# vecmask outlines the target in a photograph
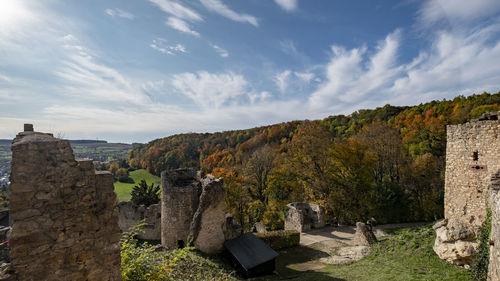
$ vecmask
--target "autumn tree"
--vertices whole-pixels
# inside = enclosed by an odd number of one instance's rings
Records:
[[[256,150],[249,159],[246,164],[244,171],[246,177],[251,186],[250,190],[254,198],[261,201],[265,205],[267,202],[264,193],[267,187],[267,182],[268,176],[274,166],[274,162],[277,155],[276,153],[270,146],[266,145]]]

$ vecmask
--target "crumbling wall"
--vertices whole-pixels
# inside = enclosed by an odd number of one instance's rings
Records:
[[[222,179],[217,179],[211,176],[201,179],[201,172],[194,169],[178,169],[176,170],[164,171],[161,175],[162,188],[161,223],[161,238],[163,246],[170,249],[180,247],[192,242],[195,247],[204,252],[210,254],[220,252],[223,248],[223,244],[227,230],[225,211],[225,193]]]
[[[135,226],[144,219],[146,224],[141,228],[143,232],[138,235],[138,238],[148,240],[161,240],[161,204],[153,204],[147,207],[144,205],[137,205],[130,201],[123,201],[118,204],[119,222],[119,226],[122,232],[128,231],[131,227]]]
[[[300,232],[306,231],[312,228],[321,228],[325,226],[325,211],[323,207],[319,205],[310,203],[297,202],[295,203],[291,203],[287,205],[287,212],[285,220],[285,230],[296,230]]]
[[[446,167],[445,180],[445,219],[434,226],[437,234],[434,249],[440,258],[457,265],[471,265],[478,246],[477,235],[486,216],[487,200],[488,192],[492,175],[500,169],[500,155],[499,122],[496,114],[487,114],[483,118],[459,125],[451,125],[447,127]]]
[[[488,280],[491,281],[500,280],[500,170],[492,177],[491,184],[489,195],[489,205],[491,209],[492,213],[491,233],[490,254],[488,276]]]
[[[28,126],[23,133],[19,133],[12,143],[12,163],[10,193],[10,216],[12,231],[9,237],[11,264],[19,280],[120,280],[120,250],[119,246],[120,232],[116,207],[116,197],[113,190],[113,178],[109,172],[95,172],[91,160],[75,160],[69,141],[55,138],[51,135],[32,131],[32,127]]]

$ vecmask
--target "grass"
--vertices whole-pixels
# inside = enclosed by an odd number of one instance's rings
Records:
[[[114,191],[117,196],[119,201],[127,201],[131,199],[131,195],[130,194],[134,185],[138,184],[143,179],[150,185],[151,183],[160,184],[160,178],[154,175],[143,169],[141,169],[130,172],[130,176],[134,181],[134,183],[130,183],[114,182]]]
[[[393,231],[393,236],[382,238],[379,243],[373,246],[371,253],[362,260],[346,265],[325,265],[315,260],[325,254],[319,249],[300,246],[280,252],[280,256],[277,261],[277,269],[278,275],[266,277],[259,280],[381,280],[448,280],[452,281],[471,280],[467,270],[446,263],[438,258],[432,249],[435,237],[434,230],[429,226],[400,229]],[[304,264],[309,264],[305,268]]]

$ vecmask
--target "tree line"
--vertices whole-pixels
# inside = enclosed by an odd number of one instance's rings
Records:
[[[227,208],[238,221],[248,228],[255,222],[261,222],[272,229],[283,228],[286,203],[304,201],[318,203],[326,208],[328,217],[344,224],[352,224],[373,216],[380,222],[429,221],[441,218],[443,214],[445,152],[446,142],[446,125],[462,123],[478,117],[485,112],[500,110],[500,93],[494,94],[484,93],[479,95],[459,96],[451,100],[434,101],[414,106],[394,106],[388,105],[371,110],[360,110],[347,116],[343,115],[330,116],[322,120],[289,122],[245,130],[229,131],[210,134],[181,134],[155,140],[147,144],[134,146],[127,160],[131,168],[143,168],[158,176],[164,170],[182,167],[196,167],[208,173],[225,178]]]

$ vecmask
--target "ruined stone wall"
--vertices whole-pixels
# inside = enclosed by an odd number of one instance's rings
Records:
[[[225,192],[222,178],[218,179],[212,176],[208,176],[202,179],[201,172],[194,169],[179,169],[175,170],[165,171],[161,173],[162,193],[161,238],[163,246],[170,249],[180,247],[192,243],[196,248],[205,253],[212,254],[217,253],[223,250],[223,244],[227,236],[233,236],[233,231],[227,231],[225,208]]]
[[[146,224],[142,227],[143,233],[138,234],[138,238],[148,240],[161,240],[161,204],[154,204],[147,207],[144,205],[137,205],[130,201],[125,201],[118,204],[119,222],[119,226],[122,232],[126,232],[132,227],[136,225],[144,219]]]
[[[300,202],[292,203],[287,205],[287,212],[285,220],[285,230],[296,230],[300,232],[306,231],[312,228],[321,228],[325,226],[325,211],[323,207],[317,204],[308,203]]]
[[[52,135],[34,132],[29,127],[27,132],[18,134],[12,145],[12,163],[10,193],[10,216],[12,231],[8,241],[11,247],[11,264],[19,280],[120,280],[120,251],[119,246],[120,232],[116,207],[116,197],[113,191],[113,177],[107,172],[95,172],[91,159],[76,161],[68,140],[55,139]]]
[[[477,235],[486,216],[488,192],[492,175],[500,169],[500,141],[499,136],[500,124],[496,115],[488,115],[487,117],[464,124],[447,126],[446,169],[445,180],[445,220],[434,225],[437,236],[433,250],[444,260],[459,265],[471,265],[478,245]]]
[[[449,222],[453,220],[461,221],[464,224],[477,228],[481,227],[486,215],[486,201],[488,193],[488,188],[493,174],[500,169],[500,141],[499,137],[500,129],[500,123],[496,120],[485,120],[483,121],[475,121],[459,125],[452,125],[447,127],[446,167],[445,182],[445,217]]]
[[[490,245],[490,254],[488,276],[488,281],[493,281],[500,280],[500,170],[492,177],[491,184],[489,195],[489,205],[491,209],[492,213],[491,238],[492,243]]]

